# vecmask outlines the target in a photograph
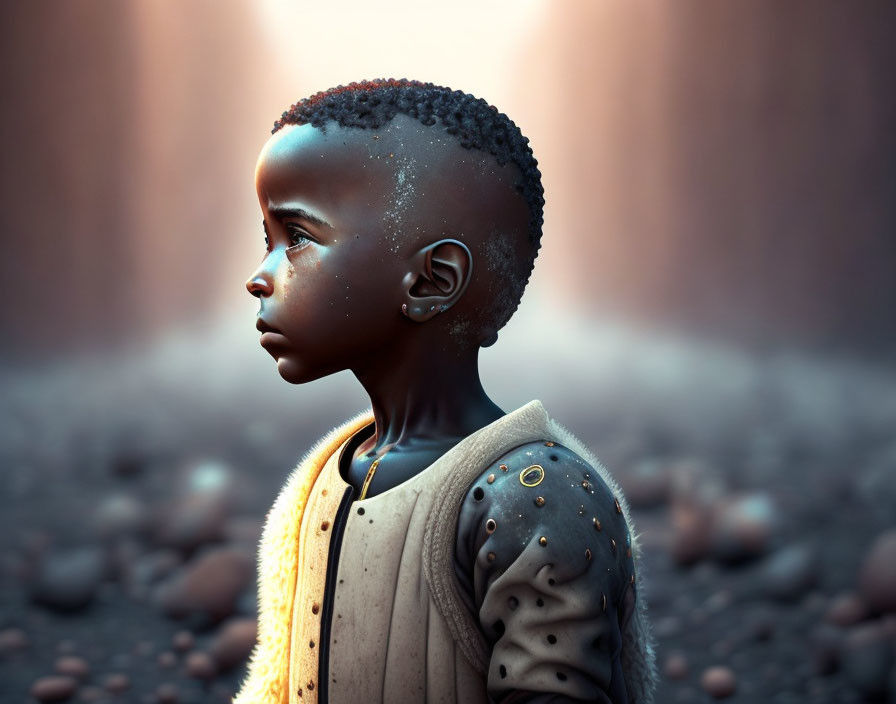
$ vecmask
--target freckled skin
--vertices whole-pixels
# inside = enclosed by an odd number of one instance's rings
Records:
[[[463,438],[505,414],[483,391],[478,372],[478,348],[496,332],[485,328],[463,342],[450,333],[457,321],[478,321],[479,312],[489,307],[487,265],[477,254],[485,237],[497,230],[517,238],[510,250],[524,262],[528,211],[523,198],[514,191],[515,165],[500,166],[488,153],[465,149],[442,130],[401,115],[379,130],[343,128],[331,122],[324,131],[309,125],[288,125],[273,135],[263,147],[256,169],[256,188],[269,242],[262,261],[247,283],[248,291],[259,299],[259,321],[278,331],[262,334],[261,343],[276,361],[279,374],[292,384],[304,383],[344,370],[351,370],[370,396],[376,424],[374,433],[355,448],[346,477],[358,490],[373,458],[384,456],[367,496],[379,494],[415,475]],[[277,213],[282,206],[303,210],[311,216]]]

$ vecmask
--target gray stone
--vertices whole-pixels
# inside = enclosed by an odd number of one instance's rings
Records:
[[[114,494],[103,499],[96,511],[94,518],[94,530],[97,536],[104,540],[117,539],[121,537],[139,535],[147,528],[148,514],[143,504],[135,497],[128,494]]]
[[[781,549],[773,554],[764,562],[759,571],[760,589],[763,594],[772,598],[787,601],[793,601],[801,598],[817,584],[819,576],[819,562],[817,553],[814,547],[808,544],[796,544]]]
[[[848,681],[865,696],[879,698],[886,695],[889,685],[889,675],[894,663],[894,645],[892,636],[883,624],[874,622],[860,625],[849,631],[843,649],[843,671]]]
[[[75,611],[85,608],[93,599],[106,572],[106,560],[102,550],[96,547],[87,547],[61,552],[53,552],[44,557],[30,586],[30,598],[37,603],[62,611]]]
[[[727,497],[716,505],[713,516],[711,546],[713,557],[724,563],[736,563],[746,561],[763,555],[769,547],[776,526],[774,502],[768,494],[758,492]]]
[[[896,612],[896,527],[886,531],[879,536],[871,546],[864,560],[859,573],[859,585],[861,594],[872,609],[881,612]]]

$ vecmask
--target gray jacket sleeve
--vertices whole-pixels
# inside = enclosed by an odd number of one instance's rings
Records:
[[[629,532],[616,498],[594,469],[570,449],[554,443],[540,442],[519,446],[492,464],[471,486],[464,499],[458,520],[455,559],[457,576],[469,608],[479,617],[480,626],[492,650],[487,682],[489,699],[504,704],[523,702],[576,702],[629,703],[620,663],[621,633],[634,610],[635,590]]]

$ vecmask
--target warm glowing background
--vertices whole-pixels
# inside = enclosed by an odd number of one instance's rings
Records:
[[[256,158],[277,116],[301,96],[362,78],[409,77],[447,85],[484,98],[512,117],[530,139],[543,174],[547,202],[543,246],[522,305],[496,345],[482,353],[484,386],[506,411],[534,398],[585,440],[635,494],[639,466],[667,466],[670,496],[693,489],[679,468],[703,466],[702,495],[710,504],[731,490],[757,491],[793,516],[774,539],[800,540],[848,506],[851,524],[842,557],[829,555],[816,585],[825,599],[852,587],[865,544],[891,523],[896,497],[896,380],[894,374],[896,287],[896,5],[884,2],[591,2],[372,2],[32,0],[0,5],[2,116],[2,279],[0,546],[14,556],[0,564],[5,596],[22,597],[15,579],[28,575],[48,546],[73,547],[91,539],[90,517],[108,497],[125,496],[148,515],[196,461],[219,461],[231,468],[237,512],[256,528],[287,472],[315,439],[367,403],[347,373],[300,388],[281,382],[253,327],[257,304],[243,286],[262,255],[263,237],[253,181]],[[728,661],[725,644],[693,622],[676,631],[668,620],[690,610],[672,590],[696,594],[729,573],[673,570],[694,519],[671,498],[672,513],[639,513],[651,569],[671,580],[651,594],[664,647]],[[22,627],[51,653],[70,624],[35,626],[4,606],[0,628]],[[837,679],[801,682],[799,690],[840,696]],[[36,677],[50,667],[50,656],[24,661],[16,672]],[[170,627],[133,615],[151,637],[167,638]],[[799,671],[775,655],[780,672],[762,675],[771,683]],[[721,623],[735,594],[716,585]],[[676,695],[681,702],[700,688],[694,674]]]
[[[151,2],[76,1],[4,4],[3,237],[2,279],[5,285],[3,354],[26,360],[67,357],[73,347],[102,348],[126,340],[149,345],[162,333],[211,318],[250,320],[253,304],[241,288],[262,246],[252,181],[255,160],[275,118],[299,97],[336,84],[378,76],[408,76],[456,87],[483,97],[513,117],[530,139],[542,168],[547,196],[545,242],[528,297],[580,317],[582,328],[598,316],[664,325],[766,349],[802,345],[827,350],[879,353],[893,350],[894,257],[896,152],[889,5],[864,4],[861,11],[841,3],[722,3],[462,2],[440,7],[429,3]]]

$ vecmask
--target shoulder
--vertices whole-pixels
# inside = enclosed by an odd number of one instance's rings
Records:
[[[624,578],[632,573],[631,537],[616,490],[605,481],[600,471],[568,447],[553,441],[538,441],[522,445],[506,453],[490,464],[470,486],[462,502],[457,528],[456,562],[458,570],[471,575],[476,564],[498,573],[510,565],[531,544],[538,545],[532,556],[552,565],[558,579],[572,579],[596,563],[611,567],[603,576],[611,593],[621,593]],[[468,582],[477,603],[481,603],[483,584],[474,584],[472,577]]]
[[[458,525],[455,564],[469,603],[492,650],[488,674],[488,692],[496,700],[510,692],[540,691],[575,700],[626,702],[622,657],[623,633],[634,610],[634,595],[630,582],[634,573],[630,534],[621,497],[616,494],[604,474],[574,451],[556,442],[544,441],[522,445],[498,458],[471,484],[462,504]]]
[[[538,441],[519,446],[501,456],[483,470],[467,491],[462,503],[461,512],[469,517],[487,515],[497,521],[500,517],[503,526],[525,533],[539,525],[565,525],[587,527],[590,531],[625,539],[627,527],[617,490],[607,482],[597,468],[566,446],[550,441]]]

